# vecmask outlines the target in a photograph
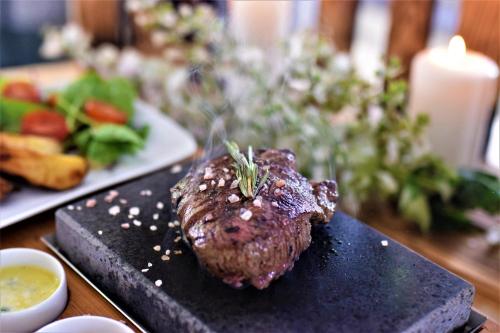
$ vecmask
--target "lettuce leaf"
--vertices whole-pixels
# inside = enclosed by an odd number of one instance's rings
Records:
[[[47,107],[43,105],[39,104],[22,101],[1,97],[0,100],[0,130],[10,132],[20,132],[21,121],[24,115],[34,111],[43,109],[47,109]]]
[[[129,127],[123,125],[109,124],[86,129],[78,133],[75,137],[75,143],[80,150],[92,164],[100,166],[105,166],[116,162],[120,156],[127,154],[134,154],[141,150],[144,146],[146,137],[148,133],[148,127],[135,130]]]

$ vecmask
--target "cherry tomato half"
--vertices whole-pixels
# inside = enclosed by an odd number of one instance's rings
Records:
[[[21,133],[49,137],[62,141],[67,137],[69,133],[64,116],[61,115],[54,111],[44,110],[38,110],[27,114],[22,118],[21,127]]]
[[[14,81],[15,82],[10,82],[5,85],[1,94],[5,97],[17,100],[21,100],[29,102],[38,103],[40,102],[40,94],[37,88],[32,84],[28,82]]]
[[[95,100],[88,100],[84,106],[84,110],[87,116],[96,121],[100,122],[121,124],[125,124],[127,121],[127,115],[121,111],[111,104]]]

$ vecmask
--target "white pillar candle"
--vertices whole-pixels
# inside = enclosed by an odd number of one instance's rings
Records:
[[[258,47],[266,51],[272,51],[278,48],[280,42],[284,40],[290,26],[291,8],[292,1],[282,0],[267,1],[257,0],[232,0],[229,7],[230,25],[231,30],[234,35],[240,42],[251,46]]]
[[[460,166],[477,167],[481,160],[481,155],[489,120],[498,94],[497,85],[499,70],[495,62],[489,58],[477,52],[467,51],[464,40],[459,36],[455,36],[450,41],[448,48],[436,48],[425,50],[417,54],[411,66],[409,112],[413,115],[422,112],[429,114],[431,122],[428,131],[428,136],[433,150],[453,166]]]

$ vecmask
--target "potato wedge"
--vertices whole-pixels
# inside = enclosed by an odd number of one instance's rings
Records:
[[[25,150],[29,150],[45,154],[57,154],[62,153],[62,145],[57,141],[53,139],[39,136],[27,135],[22,135],[14,134],[10,133],[0,132],[0,146],[4,149]]]
[[[40,144],[40,141],[35,140],[31,137],[18,136],[13,138],[9,135],[0,136],[0,170],[6,173],[23,177],[32,184],[46,187],[51,189],[60,190],[68,189],[77,185],[82,181],[88,169],[87,161],[80,156],[60,154],[46,153],[56,148],[49,143],[45,146]]]

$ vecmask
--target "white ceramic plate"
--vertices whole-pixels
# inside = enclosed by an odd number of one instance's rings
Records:
[[[90,171],[80,185],[72,189],[64,191],[53,191],[37,187],[25,186],[20,190],[9,194],[7,198],[0,203],[0,229],[84,195],[107,187],[151,172],[186,158],[193,154],[196,149],[196,142],[190,134],[171,119],[152,106],[138,100],[135,104],[136,110],[134,123],[138,126],[149,124],[150,132],[144,149],[136,155],[124,156],[114,167],[107,169]]]

